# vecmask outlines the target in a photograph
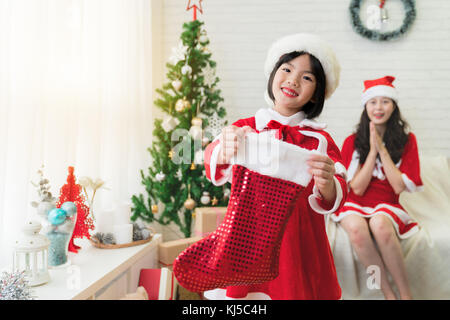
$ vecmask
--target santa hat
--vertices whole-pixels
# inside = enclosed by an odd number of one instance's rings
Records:
[[[312,55],[319,60],[323,68],[326,78],[325,99],[328,99],[336,89],[339,83],[340,71],[340,65],[331,47],[316,35],[304,33],[299,33],[286,36],[273,43],[269,50],[265,63],[264,70],[266,77],[269,78],[271,73],[280,57],[293,51],[302,52],[306,52]],[[267,89],[265,95],[267,103],[271,106],[273,106],[273,102],[268,95]]]
[[[378,96],[387,97],[398,103],[398,94],[396,88],[392,84],[396,77],[390,76],[386,76],[381,78],[373,80],[368,80],[364,81],[364,90],[362,96],[362,104],[363,106],[371,99]]]

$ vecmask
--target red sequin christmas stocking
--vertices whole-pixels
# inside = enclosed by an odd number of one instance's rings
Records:
[[[304,172],[299,173],[303,175],[301,184],[257,172],[241,165],[233,165],[233,176],[230,198],[226,214],[222,223],[216,230],[207,237],[195,243],[185,250],[175,259],[173,271],[180,285],[193,292],[202,292],[208,290],[230,286],[257,284],[275,279],[278,275],[278,269],[279,253],[284,229],[292,211],[292,207],[311,177]],[[295,150],[294,158],[300,154],[300,158],[295,158],[302,163],[309,153],[303,149],[277,140],[277,144],[282,144],[281,157],[286,158],[286,147],[288,152]],[[301,171],[307,171],[307,167],[300,168],[297,162],[297,168],[291,174],[291,178]],[[273,161],[273,154],[269,154],[269,161]],[[247,146],[253,143],[249,139]],[[247,153],[252,151],[248,148]]]

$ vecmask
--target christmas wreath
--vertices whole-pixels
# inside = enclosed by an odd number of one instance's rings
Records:
[[[354,30],[362,36],[371,40],[378,41],[385,41],[397,38],[406,33],[414,21],[416,16],[415,4],[415,0],[402,0],[405,10],[405,17],[401,26],[397,29],[393,31],[383,33],[376,30],[372,30],[363,25],[361,21],[360,14],[360,9],[362,0],[352,0],[349,7],[351,20],[352,24]],[[381,7],[383,6],[385,1],[381,1]]]

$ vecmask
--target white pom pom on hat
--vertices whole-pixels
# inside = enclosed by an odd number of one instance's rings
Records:
[[[272,44],[268,52],[264,68],[265,75],[267,79],[269,78],[271,73],[281,56],[295,51],[300,52],[306,52],[312,55],[320,61],[326,77],[325,99],[328,99],[333,93],[339,84],[340,74],[340,65],[336,57],[334,52],[328,44],[319,37],[313,34],[305,33],[298,33],[283,37]],[[266,89],[265,95],[265,99],[270,106],[273,106],[273,102],[270,98]]]
[[[364,90],[362,96],[362,106],[364,107],[367,102],[371,99],[378,96],[391,98],[393,100],[397,103],[398,101],[398,94],[396,89],[393,84],[395,77],[391,76],[387,76],[372,80],[368,80],[364,81]]]

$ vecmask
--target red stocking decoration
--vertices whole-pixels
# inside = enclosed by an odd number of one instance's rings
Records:
[[[234,165],[233,170],[233,181],[229,203],[226,214],[222,223],[215,232],[186,249],[175,260],[173,270],[178,282],[185,288],[193,292],[200,292],[221,287],[256,284],[272,280],[278,276],[278,269],[279,253],[284,229],[292,211],[292,206],[304,187],[296,183],[260,174],[240,165]]]

